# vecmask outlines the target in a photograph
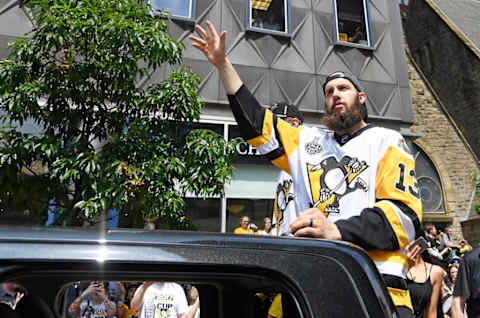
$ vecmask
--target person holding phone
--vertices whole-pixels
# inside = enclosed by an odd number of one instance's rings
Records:
[[[444,274],[443,269],[439,266],[425,262],[423,258],[428,255],[427,247],[429,243],[422,237],[420,237],[406,247],[407,256],[409,264],[409,268],[407,274],[407,282],[411,297],[414,310],[414,317],[437,318],[438,306],[441,295],[442,282]]]
[[[106,295],[104,286],[102,282],[94,282],[96,281],[90,283],[88,287],[82,292],[80,296],[76,298],[74,302],[69,306],[69,312],[72,317],[90,318],[97,317],[110,317],[116,315],[116,307],[114,303],[108,299]]]

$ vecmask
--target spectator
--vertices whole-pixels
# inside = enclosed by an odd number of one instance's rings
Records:
[[[185,318],[188,311],[188,305],[184,290],[179,284],[172,282],[145,282],[138,287],[131,302],[131,309],[140,313],[139,318]]]
[[[455,286],[458,269],[458,265],[452,264],[448,268],[448,273],[445,277],[443,281],[442,290],[442,302],[441,300],[442,310],[441,312],[444,316],[444,318],[448,318],[451,317],[451,309],[453,294],[454,286]]]
[[[188,309],[188,313],[186,318],[200,318],[200,299],[198,291],[196,287],[191,285],[188,285],[186,289],[187,301],[189,306]]]
[[[137,318],[138,316],[138,312],[131,309],[131,299],[132,301],[134,295],[137,288],[135,285],[128,288],[125,301],[124,303],[120,303],[117,307],[117,313],[119,318]]]
[[[263,224],[257,232],[256,234],[261,235],[272,235],[272,223],[271,218],[267,217],[264,218],[264,222]]]
[[[473,249],[471,245],[465,240],[461,240],[459,243],[460,253],[460,257],[464,257],[462,256],[467,252],[472,250]]]
[[[456,245],[453,240],[453,227],[450,225],[443,229],[446,231],[443,233],[441,233],[443,247],[444,245],[447,249],[447,252],[443,255],[445,262],[450,263],[452,259],[456,257],[455,251],[459,252],[461,250],[460,249],[457,243]]]
[[[409,268],[407,274],[407,281],[411,296],[414,310],[414,317],[419,318],[419,317],[434,318],[437,316],[437,310],[441,294],[442,283],[444,271],[441,267],[425,262],[423,258],[425,254],[429,253],[425,250],[421,251],[421,246],[417,245],[414,242],[406,248],[409,264]]]
[[[289,226],[298,216],[294,201],[294,190],[292,177],[286,172],[282,170],[279,175],[275,193],[274,208],[272,221],[273,227],[272,234],[275,235],[281,236],[289,233]],[[272,106],[270,109],[272,113],[283,119],[293,127],[297,127],[303,124],[304,119],[303,115],[296,106],[288,104],[283,101]]]
[[[265,16],[265,18],[262,24],[263,28],[266,29],[276,31],[284,31],[282,24],[278,23],[275,18],[275,14],[273,12],[271,13],[267,13]]]
[[[425,226],[425,238],[429,246],[427,250],[429,255],[428,259],[430,263],[440,266],[445,270],[446,266],[443,261],[443,257],[440,252],[438,248],[440,243],[437,239],[438,234],[435,225],[430,223],[426,223]]]
[[[82,292],[80,296],[76,298],[74,302],[70,305],[69,310],[70,314],[74,317],[86,318],[101,317],[108,317],[116,315],[116,305],[111,301],[106,296],[104,284],[101,282],[91,282],[87,288]]]
[[[440,231],[436,236],[436,246],[435,250],[437,251],[439,256],[442,261],[441,265],[446,271],[448,266],[448,265],[452,258],[451,259],[450,252],[450,248],[446,246],[444,241],[443,238],[443,233]]]
[[[463,318],[466,306],[466,311],[469,318],[480,318],[480,247],[478,247],[464,255],[461,261],[457,276],[457,278],[454,289],[452,307],[452,318]]]
[[[430,248],[435,248],[436,246],[436,241],[437,231],[435,225],[431,224],[432,223],[428,223],[426,224],[425,225],[425,237],[427,241],[429,244]]]
[[[253,229],[251,224],[250,223],[250,218],[247,216],[242,216],[240,219],[240,226],[238,227],[234,230],[234,234],[254,234],[254,229]],[[255,228],[257,227],[255,226],[254,226]]]
[[[453,241],[453,228],[450,224],[449,226],[445,227],[444,232],[441,233],[442,237],[442,239],[447,247],[449,247],[454,246]]]
[[[26,292],[26,290],[18,284],[10,282],[2,282],[1,284],[1,288],[3,291],[3,295],[1,295],[0,299],[0,303],[4,303],[8,305],[13,309],[15,309],[19,301],[25,296]]]
[[[125,301],[126,291],[122,283],[117,281],[115,282],[108,282],[107,285],[107,297],[112,301],[116,303]]]
[[[359,43],[363,40],[364,42],[365,36],[363,32],[361,26],[357,26],[355,29],[354,34],[348,38],[348,41],[354,43]],[[363,41],[362,44],[364,44]]]

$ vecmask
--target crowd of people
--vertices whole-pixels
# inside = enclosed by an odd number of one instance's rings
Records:
[[[200,318],[200,299],[198,291],[195,286],[188,284],[180,284],[172,282],[112,282],[91,281],[71,284],[66,290],[66,315],[61,317],[78,318]],[[7,317],[28,317],[32,316],[22,314],[30,304],[24,300],[34,296],[30,295],[26,296],[27,291],[17,284],[4,282],[1,289],[6,295],[0,295],[0,318],[8,313]]]
[[[469,317],[479,317],[480,313],[475,305],[466,306],[466,298],[457,308],[457,313],[454,312],[454,300],[467,296],[478,302],[478,285],[474,287],[474,282],[478,282],[480,260],[477,259],[476,268],[477,278],[469,276],[472,270],[467,269],[463,257],[473,249],[465,240],[457,240],[453,239],[452,227],[448,226],[443,231],[438,231],[435,225],[427,222],[424,233],[418,240],[411,243],[406,250],[409,262],[407,277],[408,286],[411,294],[415,317],[440,317],[447,318],[452,317],[457,318],[464,317],[464,311],[470,311]],[[460,270],[463,276],[459,283],[456,281]],[[418,244],[422,239],[425,244]]]
[[[94,281],[87,284],[86,288],[84,283],[71,290],[78,295],[68,308],[68,312],[72,318],[97,318],[101,317],[120,318],[199,318],[199,309],[200,300],[198,292],[194,286],[186,284],[182,285],[172,282],[131,282],[127,283],[117,282],[102,282]]]

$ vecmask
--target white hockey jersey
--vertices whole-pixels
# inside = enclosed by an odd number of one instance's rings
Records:
[[[274,208],[272,220],[272,235],[281,236],[289,233],[289,226],[298,216],[294,201],[295,195],[292,177],[284,171],[281,170],[275,191],[274,202]]]

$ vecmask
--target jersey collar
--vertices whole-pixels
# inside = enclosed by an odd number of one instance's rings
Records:
[[[372,124],[368,124],[368,125],[356,131],[355,133],[351,134],[346,134],[340,135],[335,132],[334,135],[335,140],[342,146],[355,137],[359,135],[366,130],[371,128],[376,127]]]

